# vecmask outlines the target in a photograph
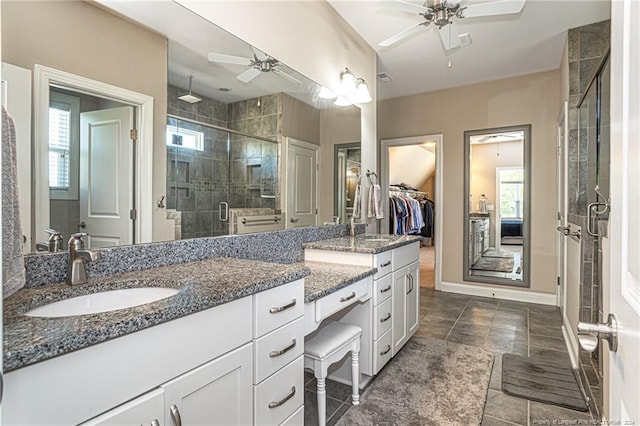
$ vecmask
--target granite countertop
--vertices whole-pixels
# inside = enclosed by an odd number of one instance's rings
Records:
[[[277,264],[230,258],[215,258],[205,260],[91,279],[87,284],[72,287],[64,283],[54,284],[43,287],[24,289],[4,300],[4,372],[9,371],[76,350],[222,304],[302,278],[310,274],[309,269],[303,263],[287,264]],[[42,305],[80,295],[132,287],[168,287],[181,289],[174,295],[158,301],[130,308],[96,314],[55,318],[27,317],[24,313]]]
[[[348,265],[320,262],[305,261],[304,264],[311,272],[310,276],[305,277],[304,285],[305,291],[305,303],[311,303],[320,298],[324,297],[377,272],[377,268],[365,266]]]
[[[330,250],[348,252],[376,254],[418,241],[422,238],[420,236],[406,235],[371,234],[359,235],[355,237],[342,237],[306,243],[302,246],[306,249],[311,249]]]

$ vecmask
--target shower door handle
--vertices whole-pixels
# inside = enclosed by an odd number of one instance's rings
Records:
[[[219,205],[219,220],[222,222],[227,222],[229,218],[229,204],[226,202],[220,202]],[[224,211],[224,215],[223,217],[223,213]]]

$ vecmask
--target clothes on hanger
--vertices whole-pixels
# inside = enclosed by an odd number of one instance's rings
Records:
[[[421,206],[419,201],[411,197],[399,195],[390,195],[389,199],[390,215],[390,233],[399,235],[416,234],[420,233],[425,224]]]

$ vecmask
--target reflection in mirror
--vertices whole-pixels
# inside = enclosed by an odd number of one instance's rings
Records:
[[[99,7],[86,2],[64,2],[48,4],[49,12],[58,5],[69,20],[80,19],[89,27],[96,23],[97,37],[108,40],[110,32],[123,28],[143,32],[149,29],[168,39],[166,44],[146,44],[158,49],[153,58],[168,52],[168,67],[166,80],[162,74],[145,76],[150,85],[141,84],[139,75],[123,76],[120,67],[101,66],[100,71],[86,80],[97,84],[90,90],[83,85],[52,80],[48,84],[57,125],[62,130],[66,113],[74,112],[68,118],[69,141],[49,139],[49,129],[34,135],[41,144],[25,162],[36,164],[20,188],[33,188],[34,211],[25,211],[25,229],[30,231],[31,249],[49,250],[47,228],[62,232],[63,250],[71,232],[89,232],[88,247],[101,247],[150,241],[154,238],[190,238],[277,229],[287,226],[284,173],[286,160],[282,158],[287,140],[293,138],[316,145],[328,145],[328,157],[319,162],[330,171],[333,151],[330,145],[360,138],[339,136],[339,115],[346,110],[333,106],[333,101],[319,98],[320,86],[287,66],[174,2],[128,2],[101,0]],[[118,233],[99,230],[98,217],[82,207],[83,194],[92,197],[92,192],[83,192],[83,168],[78,137],[82,114],[112,110],[123,107],[133,110],[133,126],[141,137],[154,130],[153,140],[137,141],[126,163],[130,165],[122,175],[109,165],[108,158],[94,158],[94,166],[102,166],[101,176],[110,171],[113,179],[102,178],[103,188],[95,188],[92,206],[106,211],[115,205],[116,196],[126,197],[117,203],[124,210],[110,215],[122,218]],[[26,58],[20,70],[28,74],[32,64],[48,63],[44,49],[24,48],[11,42],[16,37],[3,39],[3,52]],[[85,51],[76,64],[69,60],[64,68],[67,75],[83,79],[86,63],[101,63],[99,52]],[[17,1],[7,12],[7,20],[16,22],[32,19],[39,11]],[[154,84],[164,79],[167,92],[166,116],[160,121],[157,111],[164,108]],[[332,187],[320,187],[318,198],[322,205],[333,206]],[[270,222],[250,221],[261,226],[237,227],[244,217],[269,216]],[[45,108],[33,117],[33,129],[40,129],[49,117]],[[159,162],[158,145],[166,145],[166,165],[152,164],[149,155]],[[118,46],[119,38],[113,36],[113,51],[129,51],[139,44],[129,39],[130,46]],[[147,97],[155,108],[154,115],[145,113],[147,105],[137,95]],[[80,30],[70,26],[64,36],[78,38]],[[162,187],[158,181],[166,181],[166,193],[151,193],[152,188]],[[41,93],[33,93],[33,109],[41,110],[38,103]],[[102,82],[119,92],[100,93]],[[66,49],[66,43],[57,43],[54,49]],[[45,213],[38,207],[45,204],[51,209]],[[150,163],[143,171],[139,166],[141,161]],[[130,93],[132,97],[120,96],[121,92]],[[32,119],[28,113],[21,123]],[[165,126],[165,132],[158,134],[160,126]],[[21,90],[14,82],[11,90]],[[331,215],[330,206],[323,218]],[[71,103],[64,95],[75,98]],[[31,77],[26,77],[28,89]]]
[[[359,142],[350,144],[336,144],[334,148],[335,151],[334,156],[334,175],[334,221],[337,216],[340,223],[347,223],[353,215],[354,204],[356,188],[361,179],[361,150]]]
[[[528,286],[529,218],[529,165],[530,125],[524,125],[465,132],[465,206],[465,241],[464,280],[524,286]]]

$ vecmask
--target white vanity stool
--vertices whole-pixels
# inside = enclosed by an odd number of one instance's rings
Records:
[[[325,382],[329,366],[343,358],[347,353],[351,351],[352,365],[352,405],[359,405],[359,364],[360,338],[363,330],[357,326],[333,321],[318,330],[316,334],[305,340],[304,353],[304,366],[313,370],[317,381],[317,400],[319,425],[324,426],[326,422],[326,397]]]

